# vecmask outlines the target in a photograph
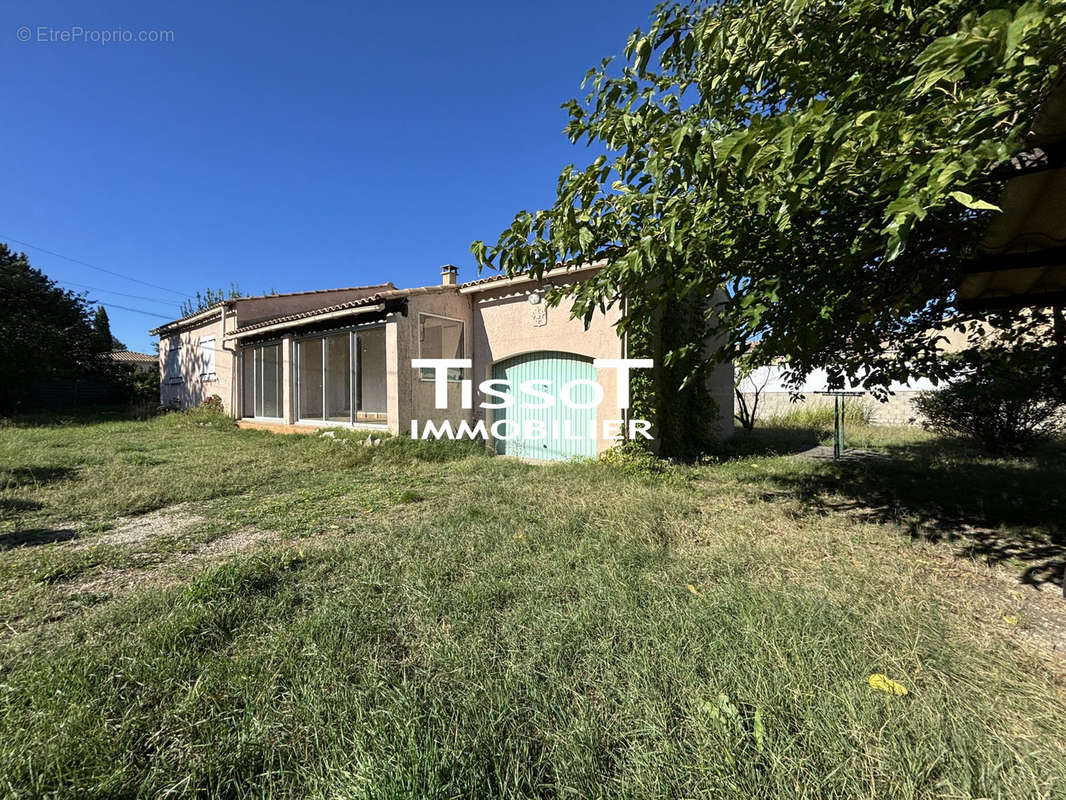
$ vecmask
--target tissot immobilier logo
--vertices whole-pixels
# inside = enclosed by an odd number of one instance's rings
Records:
[[[560,439],[569,441],[601,438],[605,440],[652,438],[650,421],[642,419],[602,419],[598,425],[595,418],[589,421],[587,430],[568,419],[552,419],[551,413],[513,418],[511,414],[495,414],[506,409],[525,411],[542,411],[560,405],[564,408],[577,411],[597,408],[604,401],[605,389],[598,381],[580,378],[568,381],[556,388],[550,379],[530,379],[519,382],[516,388],[510,380],[496,378],[483,381],[478,385],[479,392],[487,398],[478,404],[478,408],[491,412],[495,418],[489,425],[482,419],[471,424],[465,419],[455,423],[447,419],[442,422],[410,420],[410,436],[417,439],[478,439],[494,441]],[[412,359],[412,368],[433,371],[434,407],[438,410],[448,410],[449,371],[472,368],[472,359]],[[630,408],[630,371],[636,369],[647,369],[653,366],[652,359],[595,359],[592,364],[596,370],[615,370],[617,407],[622,413]],[[460,380],[460,409],[470,410],[474,408],[472,380]]]

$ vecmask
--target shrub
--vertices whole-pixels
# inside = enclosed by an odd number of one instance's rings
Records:
[[[236,428],[236,420],[225,413],[221,399],[218,395],[212,395],[195,407],[182,410],[178,408],[169,408],[163,418],[165,424],[181,427],[191,425],[205,427]]]
[[[224,408],[222,399],[218,394],[213,394],[200,403],[199,408],[205,411],[220,414],[224,413]]]
[[[923,392],[913,403],[923,418],[923,427],[941,433],[962,436],[973,440],[989,452],[996,454],[1017,452],[1027,445],[1063,430],[1066,395],[1056,374],[1054,349],[1029,343],[1009,348],[1003,345],[966,350],[956,356],[957,376],[949,385],[938,391]]]
[[[603,452],[597,457],[597,461],[630,473],[658,473],[663,471],[665,467],[664,463],[659,459],[649,449],[639,442],[630,441],[616,445]]]
[[[158,373],[153,372],[137,372],[130,375],[128,379],[128,389],[131,402],[135,404],[150,403],[158,406],[160,398],[160,382]]]

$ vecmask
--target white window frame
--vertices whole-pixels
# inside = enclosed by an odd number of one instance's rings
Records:
[[[465,324],[463,320],[452,318],[442,315],[423,312],[418,313],[418,336],[419,358],[427,358],[422,349],[424,340],[423,325],[423,318],[428,317],[456,323],[460,326],[460,335],[459,340],[461,347],[459,358],[466,358]],[[461,381],[463,370],[456,368],[449,368],[447,378],[448,382],[456,383]],[[421,382],[432,382],[434,378],[434,370],[429,368],[423,368],[419,370]]]
[[[217,380],[215,365],[215,344],[216,340],[213,336],[200,339],[199,344],[200,376],[201,380]]]

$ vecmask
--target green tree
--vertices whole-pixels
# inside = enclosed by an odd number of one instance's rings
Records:
[[[518,214],[492,247],[478,240],[471,248],[480,266],[539,274],[549,265],[603,260],[605,267],[595,278],[567,289],[579,317],[625,300],[629,314],[622,327],[692,298],[722,297],[687,340],[674,343],[664,357],[689,374],[702,363],[699,337],[722,336],[721,358],[736,358],[757,342],[762,363],[785,358],[793,381],[822,366],[836,386],[849,378],[877,391],[912,374],[945,377],[935,332],[951,309],[961,261],[978,238],[1000,187],[989,172],[1016,152],[1060,72],[1066,41],[1066,0],[1040,2],[896,0],[721,0],[658,6],[647,31],[635,30],[624,49],[626,66],[618,68],[608,58],[586,75],[587,96],[568,102],[567,136],[602,151],[587,167],[563,169],[551,208]]]
[[[202,310],[229,299],[234,299],[246,296],[241,292],[237,283],[231,283],[229,290],[208,288],[202,293],[197,291],[195,298],[191,298],[182,302],[180,311],[183,317],[188,316]]]
[[[91,367],[94,361],[95,346],[89,312],[84,297],[59,287],[38,270],[31,267],[24,253],[13,253],[6,244],[0,242],[0,297],[4,298],[0,305],[0,408],[8,409],[24,395],[35,379],[49,374],[74,373]]]
[[[112,334],[106,309],[102,306],[97,306],[92,322],[93,332],[93,347],[95,353],[108,353],[115,350],[125,350],[127,346]]]

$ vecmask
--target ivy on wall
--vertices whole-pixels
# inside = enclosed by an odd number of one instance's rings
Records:
[[[717,363],[705,357],[702,344],[705,331],[707,303],[698,297],[680,301],[669,301],[655,316],[628,320],[628,354],[630,358],[653,358],[653,370],[635,370],[630,374],[631,417],[652,420],[658,455],[692,461],[707,452],[715,441],[714,427],[720,410],[707,388],[707,379]]]

